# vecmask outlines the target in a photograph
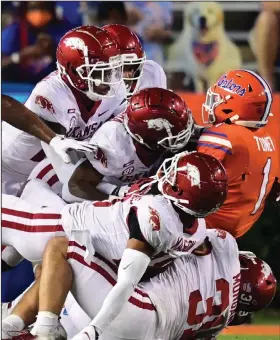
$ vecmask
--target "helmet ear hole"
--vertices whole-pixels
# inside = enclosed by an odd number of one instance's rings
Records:
[[[177,185],[173,185],[172,188],[173,191],[177,193],[179,190],[178,191],[178,186]]]
[[[177,195],[180,196],[183,194],[183,190],[180,190],[177,185],[173,185],[175,186],[172,186],[172,190],[175,192],[176,192]]]
[[[222,110],[225,114],[229,114],[233,112],[231,109],[224,109]]]
[[[253,89],[249,83],[248,86],[248,92],[253,92]]]
[[[71,70],[73,73],[73,74],[78,75],[77,71],[76,70],[73,66],[70,66]]]

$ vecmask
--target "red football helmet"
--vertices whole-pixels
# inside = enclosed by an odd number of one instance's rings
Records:
[[[221,163],[215,158],[209,155],[198,152],[182,152],[171,158],[165,160],[159,169],[156,176],[158,180],[158,187],[163,196],[170,200],[178,207],[187,213],[196,217],[204,217],[217,210],[225,201],[227,194],[227,176],[226,171]]]
[[[252,71],[246,70],[233,70],[222,76],[217,82],[217,83],[210,87],[207,92],[206,100],[202,107],[202,117],[204,123],[220,123],[228,120],[229,122],[251,128],[257,128],[265,126],[267,124],[272,102],[272,93],[269,86],[264,79]]]
[[[125,82],[127,91],[128,98],[137,91],[137,87],[138,81],[142,75],[143,71],[143,65],[146,59],[145,53],[143,49],[140,41],[136,34],[130,30],[127,26],[116,24],[112,24],[101,27],[102,29],[107,31],[117,43],[119,47],[122,58],[123,64],[123,78]]]
[[[242,252],[241,250],[239,257],[241,268],[241,278],[238,302],[234,318],[230,325],[241,324],[246,321],[249,315],[265,308],[271,303],[275,295],[276,291],[277,282],[269,265],[254,254],[250,252]]]
[[[111,38],[109,34],[101,29],[94,26],[81,26],[66,33],[61,39],[58,45],[56,54],[57,58],[57,66],[62,79],[69,82],[75,88],[87,94],[90,99],[95,100],[99,100],[105,97],[113,97],[115,94],[112,85],[121,83],[122,79],[122,63],[119,49],[115,41]]]
[[[188,142],[192,134],[194,125],[191,111],[180,97],[172,91],[160,88],[148,88],[140,91],[132,96],[128,106],[124,114],[124,125],[129,134],[137,141],[152,150],[155,150],[161,147],[175,152],[184,147]]]

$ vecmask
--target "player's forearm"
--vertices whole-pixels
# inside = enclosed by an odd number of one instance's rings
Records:
[[[55,132],[50,129],[36,114],[28,109],[22,104],[14,99],[6,95],[2,95],[2,103],[1,107],[2,111],[2,119],[11,125],[17,128],[34,136],[48,144],[56,136]]]
[[[130,297],[133,293],[135,287],[138,283],[145,272],[150,262],[150,258],[145,254],[139,251],[132,249],[126,249],[121,260],[118,271],[118,281],[106,298],[103,304],[101,309],[91,323],[99,332],[103,332],[117,316],[120,312]]]
[[[70,181],[69,182],[69,186],[68,184],[69,191],[72,195],[76,196],[85,200],[96,201],[100,201],[109,199],[109,195],[104,193],[100,191],[96,188],[96,183],[89,182],[85,180],[81,180],[74,183]]]

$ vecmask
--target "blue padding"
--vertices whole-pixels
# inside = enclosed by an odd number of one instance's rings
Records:
[[[34,275],[32,265],[29,261],[23,260],[20,264],[11,270],[4,273],[2,273],[2,290],[1,292],[2,302],[8,302],[12,301],[24,291],[34,280]]]

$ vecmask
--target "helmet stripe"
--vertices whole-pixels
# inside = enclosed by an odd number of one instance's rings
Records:
[[[262,121],[266,121],[270,112],[272,103],[272,93],[270,87],[266,81],[256,73],[252,71],[244,69],[239,69],[242,71],[244,71],[253,75],[254,75],[263,86],[265,90],[265,92],[267,99],[267,103],[264,115],[261,120]]]

